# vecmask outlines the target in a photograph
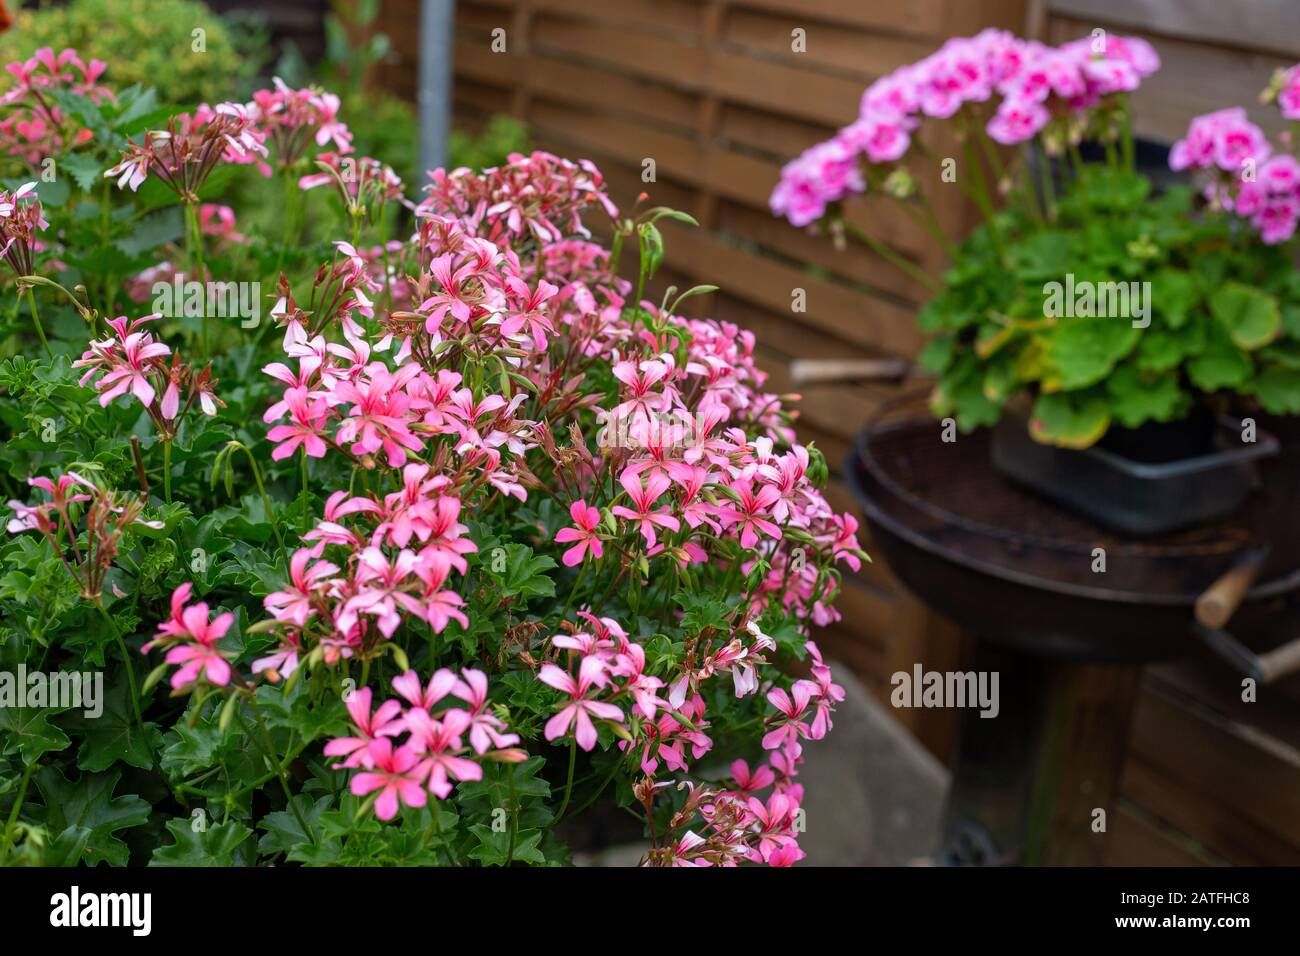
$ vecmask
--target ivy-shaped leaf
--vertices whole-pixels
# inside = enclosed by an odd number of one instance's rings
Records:
[[[0,706],[0,737],[4,742],[1,753],[5,755],[20,754],[27,765],[36,762],[44,753],[61,751],[70,746],[71,741],[63,731],[49,722],[49,717],[58,711],[28,707]]]
[[[90,865],[106,862],[115,866],[125,866],[129,856],[128,846],[115,836],[117,831],[146,824],[152,807],[137,795],[112,796],[120,776],[118,771],[106,773],[83,773],[75,783],[68,781],[56,767],[43,767],[34,777],[46,808],[46,829],[60,834],[70,826],[82,827],[89,831],[81,859]]]
[[[63,727],[85,735],[78,752],[77,765],[80,769],[96,772],[105,770],[118,760],[137,768],[148,769],[153,766],[156,752],[162,747],[163,734],[155,723],[145,722],[142,731],[136,722],[129,698],[130,690],[123,671],[119,671],[117,680],[106,690],[102,713],[95,717],[86,716],[83,712],[77,712],[62,721]]]
[[[235,857],[236,851],[253,834],[249,828],[234,820],[209,825],[196,829],[191,818],[169,820],[165,826],[176,842],[156,848],[149,862],[148,866],[225,867],[239,864]]]

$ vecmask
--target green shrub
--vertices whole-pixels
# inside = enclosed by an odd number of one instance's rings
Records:
[[[125,89],[136,82],[155,87],[166,102],[187,105],[230,98],[232,89],[242,90],[251,78],[252,70],[236,47],[232,34],[221,17],[196,0],[75,0],[65,5],[42,4],[39,8],[17,12],[14,28],[0,36],[0,64],[25,59],[44,46],[52,47],[56,52],[68,47],[76,48],[85,59],[97,58],[110,64],[108,77],[115,89]],[[195,32],[203,29],[204,52],[194,52]]]

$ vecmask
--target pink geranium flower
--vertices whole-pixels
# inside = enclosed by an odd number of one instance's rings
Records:
[[[596,657],[587,657],[581,662],[578,679],[553,664],[544,664],[537,676],[545,683],[569,695],[570,701],[545,724],[544,734],[548,741],[567,735],[572,725],[575,729],[575,738],[579,747],[585,751],[593,749],[598,738],[592,718],[621,721],[624,715],[617,706],[589,699],[585,696],[602,675],[603,665]]]
[[[631,509],[624,506],[615,506],[610,510],[614,515],[636,521],[648,547],[656,545],[656,525],[674,531],[679,530],[680,524],[667,508],[654,509],[654,505],[670,485],[670,479],[662,473],[651,473],[644,483],[639,475],[631,468],[624,470],[620,478],[620,483],[635,507]]]
[[[351,791],[355,796],[364,797],[377,790],[381,792],[375,803],[375,815],[382,820],[390,820],[396,815],[401,804],[415,808],[424,807],[427,801],[427,793],[424,787],[419,756],[411,746],[405,744],[394,749],[390,739],[379,738],[370,742],[367,751],[367,765],[373,769],[356,774],[351,781]]]
[[[564,565],[571,567],[581,564],[589,549],[594,558],[599,559],[603,556],[603,550],[597,530],[601,521],[599,509],[587,505],[585,501],[579,500],[570,504],[570,513],[575,526],[558,529],[554,539],[560,543],[576,542],[564,552],[562,559]]]

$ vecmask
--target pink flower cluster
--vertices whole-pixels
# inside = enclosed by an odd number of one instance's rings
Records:
[[[112,99],[112,92],[97,83],[107,67],[101,60],[91,60],[88,65],[74,49],[65,49],[56,56],[51,48],[38,49],[27,61],[8,63],[5,68],[17,82],[0,97],[0,106],[15,107],[0,123],[0,136],[8,146],[8,152],[35,166],[45,158],[62,152],[67,144],[76,145],[93,140],[93,132],[84,128],[68,129],[66,118],[54,102],[52,92],[68,92],[84,96],[97,103]]]
[[[164,663],[181,665],[172,676],[170,683],[174,690],[181,691],[191,688],[201,679],[212,686],[223,687],[231,681],[232,669],[225,653],[217,646],[235,620],[231,612],[223,612],[212,619],[206,602],[191,603],[192,585],[186,582],[174,590],[171,600],[171,616],[160,623],[153,639],[140,649],[146,654],[155,647],[168,647]]]
[[[716,674],[731,673],[737,698],[760,690],[755,668],[776,645],[751,622],[745,639],[738,636],[692,648],[694,660],[670,686],[646,672],[646,653],[615,621],[583,610],[584,628],[573,626],[550,642],[556,661],[543,663],[537,677],[564,695],[543,733],[548,741],[573,735],[577,747],[590,752],[599,740],[595,721],[607,722],[619,738],[620,749],[639,751],[641,769],[651,780],[662,764],[670,771],[681,774],[713,748],[701,685]],[[812,679],[796,680],[790,692],[773,688],[766,696],[776,713],[769,718],[763,747],[772,752],[770,764],[752,774],[742,760],[733,766],[736,789],[700,806],[711,836],[686,835],[672,850],[672,863],[734,863],[743,859],[783,866],[801,857],[792,827],[803,789],[793,782],[802,758],[801,739],[820,739],[830,730],[832,707],[844,699],[844,689],[834,683],[815,643],[806,643],[813,660]],[[776,783],[776,790],[765,804],[753,794]],[[726,813],[717,802],[728,801]]]
[[[801,228],[825,216],[827,207],[867,188],[863,167],[887,165],[901,160],[911,146],[911,135],[923,118],[949,119],[967,106],[1002,97],[994,115],[987,121],[986,133],[1002,144],[1017,144],[1033,138],[1056,116],[1075,116],[1104,104],[1110,95],[1130,92],[1159,67],[1159,59],[1151,46],[1141,39],[1110,36],[1083,39],[1055,48],[1020,39],[1007,32],[991,29],[970,38],[952,38],[932,55],[880,78],[863,93],[859,118],[827,141],[815,145],[785,166],[770,201],[771,210]]]
[[[1300,64],[1296,64],[1284,72],[1280,80],[1277,96],[1277,102],[1283,118],[1290,120],[1300,120]]]
[[[14,500],[8,502],[15,516],[7,522],[7,531],[16,534],[35,529],[44,536],[78,585],[80,595],[97,601],[102,595],[104,579],[118,552],[122,533],[135,523],[158,531],[164,523],[143,519],[144,503],[141,499],[121,496],[100,487],[77,473],[68,472],[53,480],[46,477],[28,477],[28,485],[45,491],[50,497],[49,501],[31,505]],[[84,536],[85,546],[79,545],[79,539]]]
[[[530,155],[511,154],[502,166],[477,172],[462,167],[449,171],[441,169],[429,173],[432,183],[424,188],[429,197],[417,208],[417,214],[449,216],[459,221],[466,232],[503,244],[511,237],[533,236],[542,243],[557,242],[572,234],[588,236],[579,216],[589,204],[600,204],[612,219],[618,212],[605,193],[602,174],[590,161],[573,162],[538,150]]]
[[[743,861],[788,867],[804,856],[797,843],[803,787],[795,781],[802,758],[802,739],[821,739],[830,729],[832,707],[846,697],[843,688],[834,683],[815,643],[809,641],[806,646],[812,658],[812,679],[797,680],[789,692],[779,688],[768,691],[767,700],[778,713],[767,721],[770,728],[761,745],[770,752],[768,764],[752,770],[743,759],[731,765],[731,788],[693,791],[686,807],[672,821],[683,826],[690,822],[697,806],[703,822],[702,832],[687,829],[661,854],[650,854],[650,865],[693,866],[731,866]],[[695,723],[703,713],[703,699],[698,697],[689,717]],[[772,792],[765,801],[756,794],[770,787]]]
[[[325,755],[344,758],[334,769],[359,770],[351,780],[351,792],[360,798],[378,792],[374,807],[377,818],[391,821],[401,805],[416,808],[426,806],[428,793],[445,800],[453,790],[453,781],[473,781],[482,779],[481,761],[518,762],[526,759],[526,753],[515,746],[520,740],[489,707],[487,675],[480,671],[468,668],[459,675],[442,668],[423,687],[415,671],[408,671],[393,679],[392,686],[408,706],[389,699],[372,711],[371,688],[363,688],[352,693],[346,703],[356,731],[354,736],[335,738],[324,746]],[[450,696],[466,705],[437,707]],[[406,741],[394,744],[405,733]]]
[[[340,154],[352,152],[351,135],[347,127],[338,117],[340,101],[338,96],[318,89],[293,89],[278,77],[273,77],[273,88],[257,90],[247,108],[263,139],[272,145],[278,163],[282,166],[291,166],[297,163],[312,142],[320,148],[332,143]]]
[[[781,397],[763,391],[753,335],[729,323],[664,314],[642,302],[644,322],[627,308],[628,283],[610,275],[608,252],[579,236],[583,210],[608,206],[596,168],[537,153],[481,174],[436,173],[412,240],[386,251],[411,271],[403,292],[410,310],[380,312],[370,299],[394,274],[376,273],[377,254],[338,244],[342,259],[321,268],[308,307],[299,308],[286,281],[274,313],[285,327],[286,362],[265,367],[286,389],[266,413],[274,457],[344,455],[368,472],[368,492],[335,491],[290,562],[288,583],[264,599],[280,641],[272,653],[254,662],[253,673],[279,681],[317,652],[325,664],[380,656],[405,624],[439,634],[452,623],[470,627],[455,579],[477,548],[461,517],[539,491],[568,512],[574,524],[556,532],[557,554],[570,568],[591,558],[615,581],[650,574],[652,561],[668,576],[711,561],[728,562],[754,581],[742,599],[739,631],[695,636],[670,684],[647,671],[646,652],[613,620],[584,611],[539,649],[527,637],[517,654],[559,697],[542,735],[593,750],[603,722],[647,772],[684,770],[712,747],[702,685],[717,674],[729,675],[737,698],[757,694],[772,642],[753,623],[774,603],[801,621],[831,622],[837,563],[856,569],[862,558],[851,517],[835,515],[809,479],[813,456],[797,443]],[[354,792],[381,792],[380,816],[391,816],[403,802],[416,807],[433,779],[436,793],[476,770],[461,741],[463,720],[454,711],[404,717],[397,725],[414,736],[399,747],[391,739],[397,705],[370,714],[368,699],[352,716],[362,733],[330,751],[355,761]],[[800,740],[824,734],[837,690],[827,679],[800,682],[768,721],[774,764],[793,777]],[[750,835],[789,829],[789,792],[743,819]],[[619,427],[602,429],[593,450],[579,423],[592,414]],[[758,858],[793,858],[783,839],[771,838]],[[449,756],[440,777],[428,762],[432,752]],[[532,457],[551,475],[544,487],[528,464]],[[446,693],[446,679],[435,676],[434,701]]]
[[[87,350],[72,366],[87,369],[80,381],[83,386],[92,381],[99,394],[99,404],[105,408],[117,397],[128,394],[134,396],[146,410],[161,436],[169,439],[175,435],[180,421],[196,401],[204,414],[214,416],[224,404],[214,393],[216,380],[211,378],[210,365],[198,371],[186,364],[165,344],[154,339],[143,324],[161,318],[156,313],[132,321],[123,315],[107,323],[115,334],[103,340],[91,340]]]
[[[425,622],[434,633],[441,633],[452,619],[468,627],[461,596],[446,586],[452,570],[466,573],[465,555],[477,550],[460,521],[461,503],[456,485],[445,476],[432,477],[428,464],[410,463],[402,470],[403,488],[378,499],[335,492],[326,503],[324,519],[304,536],[312,545],[297,550],[291,558],[289,584],[264,598],[265,606],[280,626],[281,644],[277,652],[254,663],[253,672],[269,671],[273,679],[294,673],[308,628],[315,625],[326,663],[370,652],[379,644],[391,637],[407,615]],[[327,547],[335,560],[324,557]]]
[[[36,183],[28,182],[12,193],[0,189],[0,254],[18,277],[32,275],[34,254],[41,246],[38,234],[49,226],[44,218],[40,202],[35,191]]]
[[[130,188],[134,193],[150,174],[160,180],[186,202],[197,203],[200,189],[214,169],[221,163],[248,164],[267,154],[264,142],[266,135],[246,106],[236,103],[222,103],[213,108],[204,103],[191,114],[180,114],[170,119],[165,130],[151,130],[146,133],[142,145],[129,141],[119,163],[105,171],[105,178],[117,177],[118,188]]]
[[[1292,153],[1276,152],[1264,132],[1248,119],[1244,108],[1234,107],[1199,116],[1191,120],[1186,137],[1173,144],[1168,162],[1173,170],[1201,170],[1208,178],[1205,193],[1212,203],[1250,221],[1265,244],[1277,244],[1292,238],[1300,221],[1300,164]]]

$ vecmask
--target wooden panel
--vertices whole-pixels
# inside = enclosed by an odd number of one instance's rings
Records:
[[[934,41],[914,40],[855,32],[833,24],[812,23],[799,12],[777,13],[760,13],[743,9],[730,9],[725,27],[724,42],[754,52],[815,68],[834,70],[860,79],[865,84],[876,77],[922,58],[932,52],[935,46]],[[795,27],[805,29],[806,53],[792,52],[792,31]]]
[[[1109,822],[1109,836],[1106,853],[1106,866],[1190,866],[1223,865],[1225,861],[1211,854],[1184,834],[1153,817],[1142,808],[1122,798],[1114,809]]]
[[[1251,0],[1233,3],[1228,0],[1050,0],[1051,11],[1081,20],[1115,24],[1140,33],[1211,41],[1216,45],[1273,51],[1295,59],[1300,56],[1300,13],[1294,0]]]
[[[1122,791],[1136,803],[1157,809],[1161,816],[1229,861],[1295,865],[1300,863],[1300,813],[1300,754],[1293,748],[1266,745],[1255,727],[1228,719],[1188,698],[1180,698],[1149,680],[1136,712],[1129,764],[1125,768]]]
[[[864,2],[845,2],[841,0],[743,0],[744,6],[789,16],[793,10],[795,15],[806,19],[887,32],[894,31],[939,39],[950,28],[946,18],[963,2],[978,9],[982,4],[968,0],[868,0]]]

